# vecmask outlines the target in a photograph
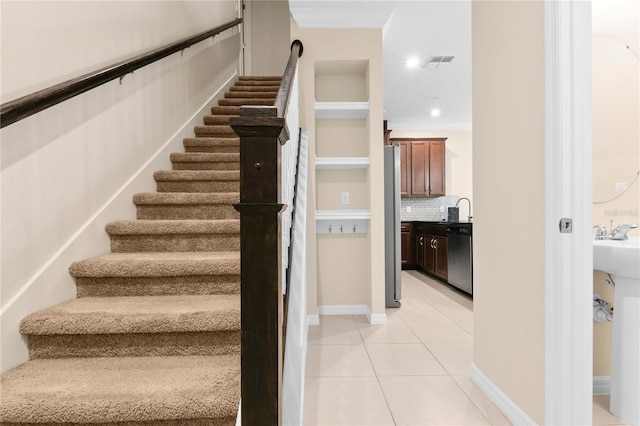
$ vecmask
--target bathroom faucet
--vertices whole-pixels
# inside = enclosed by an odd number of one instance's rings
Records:
[[[619,224],[614,229],[613,224],[613,220],[611,220],[611,229],[609,233],[607,233],[605,225],[601,224],[592,226],[597,229],[595,239],[598,240],[628,240],[627,233],[632,229],[638,228],[638,224]]]
[[[628,238],[627,233],[632,229],[638,228],[638,224],[620,224],[616,226],[617,227],[612,229],[606,239],[617,240],[627,240]]]
[[[464,197],[460,197],[456,203],[455,207],[458,207],[460,202],[460,201],[465,200],[469,203],[469,210],[468,221],[472,221],[472,217],[471,202],[468,198]]]

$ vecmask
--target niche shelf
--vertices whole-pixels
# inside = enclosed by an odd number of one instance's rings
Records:
[[[318,210],[316,213],[316,234],[364,234],[368,232],[368,227],[370,216],[370,210]]]
[[[370,157],[316,157],[316,169],[365,169],[369,167],[370,163]]]
[[[315,102],[315,115],[316,119],[365,119],[369,111],[369,102]]]

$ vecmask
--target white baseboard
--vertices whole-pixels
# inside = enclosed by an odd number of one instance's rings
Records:
[[[77,231],[65,242],[0,310],[1,343],[0,362],[0,370],[4,372],[28,360],[27,340],[19,333],[19,324],[25,316],[39,310],[74,298],[76,294],[75,284],[67,271],[72,262],[109,250],[109,239],[104,230],[105,223],[122,218],[122,211],[130,211],[135,215],[135,207],[132,202],[132,195],[137,192],[153,192],[155,187],[152,177],[154,171],[166,167],[170,153],[180,149],[184,137],[193,136],[193,126],[201,124],[202,118],[233,83],[237,76],[235,71],[224,84],[162,145],[150,159],[139,168],[106,202],[101,208],[84,223],[79,226]]]
[[[309,314],[311,315],[307,315],[307,326],[315,325],[319,325],[320,324],[319,315],[317,314]]]
[[[382,314],[377,314],[371,313],[368,309],[366,315],[369,322],[369,323],[373,325],[386,324],[387,322],[387,317],[386,313]]]
[[[536,425],[536,422],[531,418],[512,400],[497,386],[472,363],[470,369],[470,376],[472,380],[514,425]]]
[[[611,376],[593,376],[593,395],[610,395],[611,389]]]
[[[376,314],[372,313],[368,305],[318,305],[318,315],[365,315],[371,324],[385,324],[387,321],[386,313]],[[319,323],[319,317],[318,319],[318,325]],[[309,324],[313,324],[310,321]]]

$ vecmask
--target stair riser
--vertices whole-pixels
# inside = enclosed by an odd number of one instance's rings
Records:
[[[185,146],[185,152],[193,152],[214,153],[239,153],[240,151],[239,146]]]
[[[213,137],[218,138],[238,138],[238,136],[230,127],[222,126],[198,126],[194,130],[196,137],[203,138]]]
[[[240,186],[238,181],[161,181],[157,183],[157,192],[176,192],[199,193],[230,192],[239,192]]]
[[[211,113],[214,115],[234,115],[238,116],[240,112],[240,106],[215,106],[211,108]]]
[[[245,82],[241,84],[238,84],[234,87],[239,89],[241,91],[246,90],[246,88],[250,88],[249,91],[271,92],[277,93],[280,87],[279,85],[275,85],[270,83],[268,84],[262,83],[256,84],[253,82]],[[232,89],[231,89],[231,91],[237,91]]]
[[[241,331],[230,331],[228,332],[196,332],[174,333],[144,333],[69,335],[29,335],[29,351],[31,359],[46,358],[95,357],[169,356],[212,355],[224,355],[239,354]]]
[[[240,238],[239,234],[200,234],[196,235],[111,235],[111,252],[116,253],[155,252],[176,252],[199,251],[209,252],[224,251],[238,251],[240,248]]]
[[[245,105],[262,106],[273,106],[274,102],[274,99],[250,99],[246,98],[242,99],[243,98],[237,99],[234,98],[230,99],[219,99],[219,106],[241,106]]]
[[[239,213],[235,210],[231,204],[182,205],[171,204],[167,205],[137,205],[137,219],[144,220],[185,220],[190,219],[203,220],[226,219],[239,219]]]
[[[252,97],[250,98],[270,99],[274,102],[277,94],[275,91],[271,92],[266,91],[264,92],[253,91],[249,94],[245,94],[249,92],[237,91],[231,92],[225,92],[225,99],[241,98]]]
[[[240,294],[240,275],[235,275],[202,275],[180,276],[144,277],[76,277],[77,297],[102,297],[182,295]]]
[[[229,125],[230,118],[235,116],[227,115],[207,115],[203,117],[203,123],[206,125]]]
[[[172,162],[172,170],[239,170],[240,167],[238,162]]]

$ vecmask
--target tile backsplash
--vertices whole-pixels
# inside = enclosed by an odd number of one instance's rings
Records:
[[[447,220],[447,207],[454,207],[459,198],[457,195],[448,195],[443,197],[431,198],[401,198],[401,220],[417,220],[434,221]],[[439,210],[442,205],[445,211],[442,214]],[[408,209],[412,211],[407,211]]]

